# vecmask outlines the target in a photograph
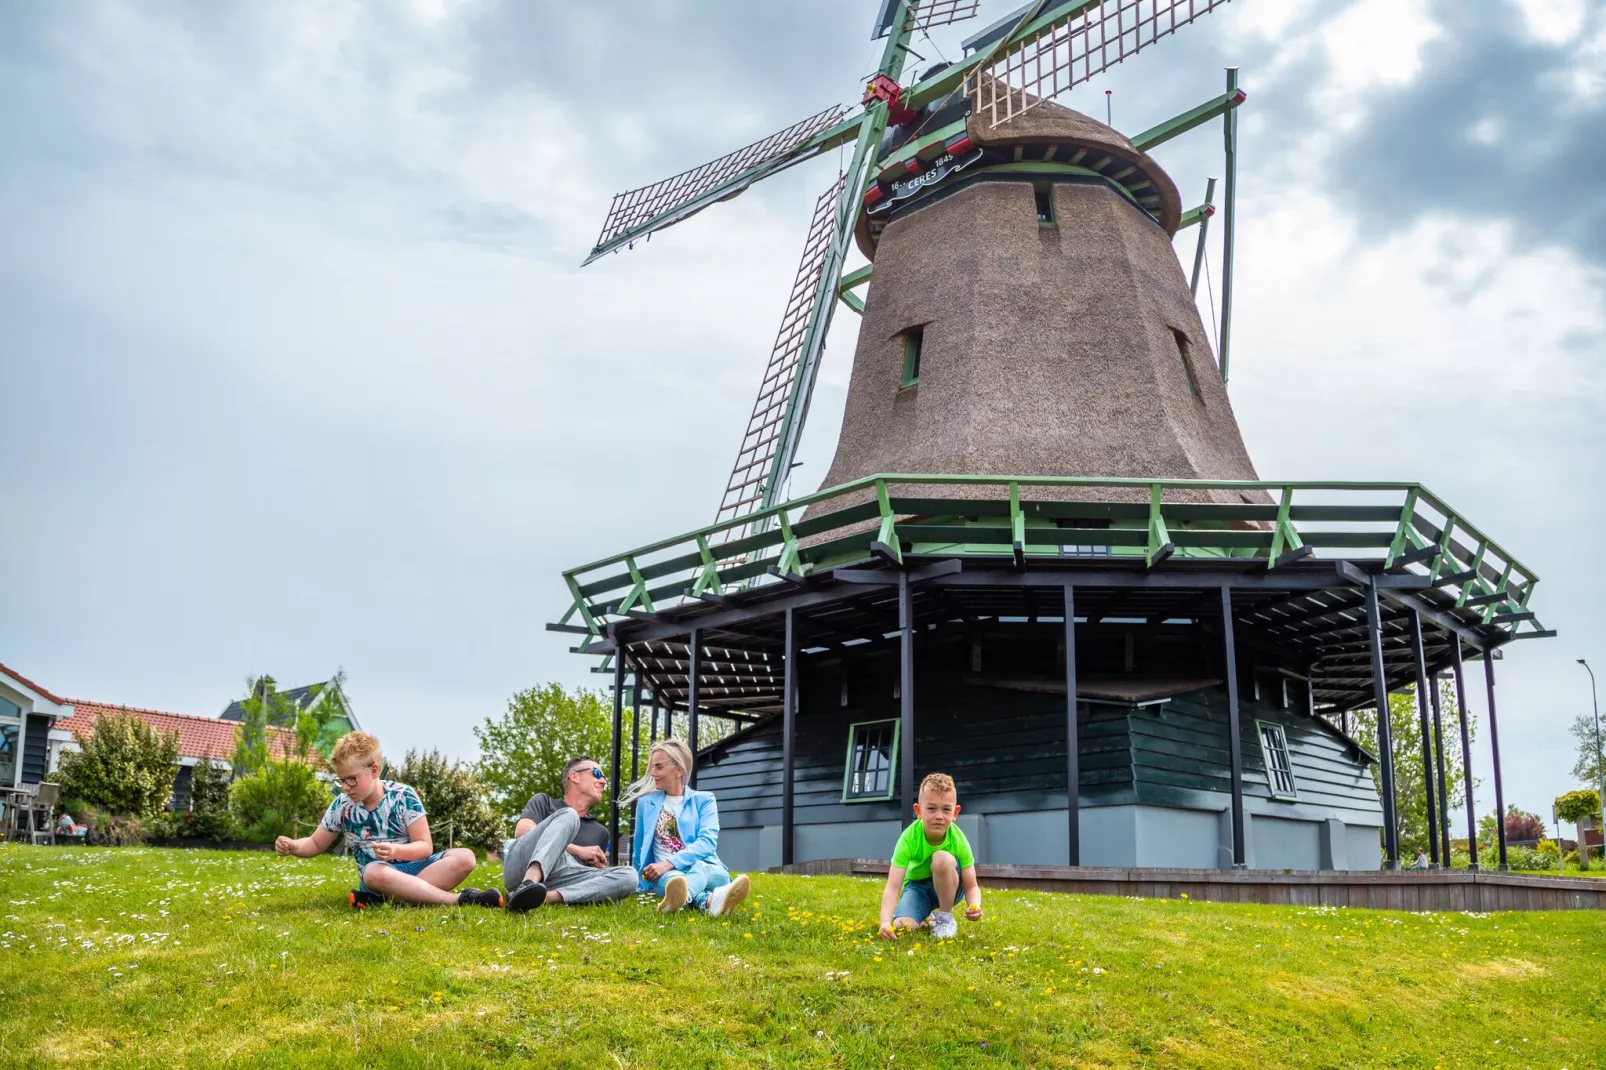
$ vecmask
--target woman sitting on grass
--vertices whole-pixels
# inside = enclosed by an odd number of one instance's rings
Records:
[[[678,911],[689,901],[715,917],[732,914],[749,892],[749,880],[744,874],[733,879],[717,855],[719,825],[717,805],[714,795],[685,787],[695,759],[685,743],[677,739],[668,739],[652,744],[646,776],[631,786],[622,802],[636,801],[631,863],[642,873],[638,893],[650,891],[661,896],[658,913]]]

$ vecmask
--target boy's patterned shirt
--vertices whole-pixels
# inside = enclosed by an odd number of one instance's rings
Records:
[[[375,860],[371,847],[377,843],[410,843],[407,827],[426,813],[420,799],[411,786],[391,781],[380,781],[383,796],[371,811],[342,793],[332,802],[321,820],[321,827],[330,831],[343,834],[344,843],[360,870]]]

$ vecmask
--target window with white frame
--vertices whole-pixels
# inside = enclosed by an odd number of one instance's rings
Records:
[[[1297,798],[1297,793],[1284,728],[1278,724],[1257,721],[1257,725],[1268,783],[1273,796],[1283,798]]]

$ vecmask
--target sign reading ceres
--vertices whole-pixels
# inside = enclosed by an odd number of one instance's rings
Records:
[[[924,190],[939,184],[952,175],[972,165],[982,157],[983,149],[975,148],[961,157],[946,153],[935,159],[927,170],[908,179],[893,183],[890,197],[869,209],[871,214],[878,214],[885,211],[898,202],[908,200]]]

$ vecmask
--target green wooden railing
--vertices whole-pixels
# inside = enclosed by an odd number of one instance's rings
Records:
[[[1527,608],[1538,577],[1425,487],[1412,483],[1226,481],[1027,476],[880,474],[864,478],[598,560],[563,572],[573,602],[555,627],[600,636],[609,619],[656,611],[700,596],[794,579],[878,552],[901,561],[905,549],[914,554],[1062,555],[1077,548],[1154,565],[1168,556],[1260,559],[1269,570],[1326,550],[1348,560],[1376,559],[1386,568],[1412,567],[1455,595],[1457,606],[1478,609],[1483,622],[1539,626]],[[1073,501],[1022,501],[1022,487],[1075,488],[1088,494]],[[929,488],[957,485],[996,488],[995,496],[962,499],[929,497]],[[1252,500],[1235,503],[1178,501],[1176,492],[1227,491]],[[1145,500],[1100,501],[1100,490],[1121,490]]]

